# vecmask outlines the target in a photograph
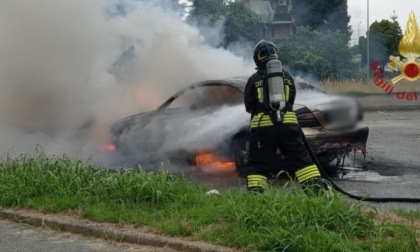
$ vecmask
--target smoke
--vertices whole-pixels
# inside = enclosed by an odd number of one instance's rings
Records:
[[[204,38],[197,28],[187,25],[182,19],[182,12],[172,1],[86,0],[65,1],[45,0],[35,1],[5,0],[0,3],[0,98],[0,153],[12,152],[16,154],[32,152],[38,144],[49,154],[64,154],[84,158],[94,153],[99,145],[109,143],[108,129],[113,122],[122,117],[155,108],[176,91],[195,81],[250,74],[254,70],[251,62],[221,48],[214,48]]]
[[[118,136],[118,140],[124,145],[123,151],[128,151],[124,156],[124,163],[128,163],[141,161],[141,163],[155,159],[161,160],[167,158],[175,158],[179,160],[181,155],[186,154],[189,159],[192,154],[202,151],[212,151],[224,153],[232,136],[237,133],[240,128],[247,125],[249,121],[249,115],[245,112],[243,104],[231,106],[226,105],[213,109],[209,108],[196,111],[184,108],[171,116],[170,112],[152,116],[149,121],[145,115],[139,117],[134,119],[132,127],[126,125],[122,133]]]

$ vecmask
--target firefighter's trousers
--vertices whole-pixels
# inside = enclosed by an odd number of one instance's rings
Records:
[[[260,126],[264,119],[259,118],[259,124],[251,124],[250,141],[248,157],[248,162],[245,170],[247,177],[247,189],[265,189],[267,185],[267,177],[278,169],[274,166],[278,148],[288,161],[287,164],[291,166],[289,170],[294,171],[298,180],[301,184],[311,179],[320,177],[319,170],[312,161],[307,150],[304,145],[299,126],[293,111],[294,120],[287,120],[282,124],[271,124],[267,121],[264,126]]]

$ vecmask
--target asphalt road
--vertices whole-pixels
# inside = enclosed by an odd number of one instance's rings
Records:
[[[174,251],[166,249],[147,246],[134,245],[126,243],[120,243],[108,241],[102,239],[77,235],[71,233],[58,231],[36,227],[30,225],[17,223],[4,220],[0,220],[0,251],[3,252],[59,252],[115,252],[155,252]]]
[[[340,175],[334,180],[346,190],[354,194],[361,195],[369,195],[373,197],[389,197],[420,198],[420,111],[373,111],[365,113],[365,122],[369,125],[370,131],[367,147],[368,153],[364,169],[357,169],[356,166],[362,162],[361,160],[356,160],[356,165],[347,164],[348,172]],[[420,204],[402,203],[371,203],[375,206],[382,210],[401,208],[409,210],[420,210]]]

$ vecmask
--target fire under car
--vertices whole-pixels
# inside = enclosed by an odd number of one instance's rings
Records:
[[[117,152],[139,162],[147,160],[158,160],[164,158],[169,160],[184,161],[194,165],[204,165],[214,157],[225,162],[231,162],[241,175],[247,160],[247,145],[249,134],[249,124],[250,116],[245,110],[243,103],[243,94],[247,78],[230,78],[232,79],[211,80],[194,83],[179,91],[167,100],[155,110],[137,114],[119,120],[111,128],[114,143]],[[300,125],[312,149],[323,166],[331,168],[331,163],[339,163],[341,159],[351,152],[365,154],[369,130],[363,121],[363,113],[358,103],[353,99],[349,97],[328,94],[304,82],[296,82],[297,95],[294,107]],[[273,165],[279,170],[288,170],[287,160],[278,149],[277,159],[273,161]]]

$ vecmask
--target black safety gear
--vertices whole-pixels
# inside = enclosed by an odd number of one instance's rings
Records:
[[[265,63],[272,59],[278,59],[277,49],[275,45],[272,42],[264,40],[260,40],[262,41],[258,42],[254,50],[254,61],[258,69],[263,68],[265,67]]]
[[[268,95],[267,88],[266,68],[262,67],[249,78],[245,88],[244,99],[245,107],[247,112],[251,113],[250,132],[250,142],[248,151],[248,161],[245,167],[245,173],[247,177],[247,189],[253,191],[263,191],[267,186],[267,177],[278,170],[275,166],[278,148],[286,159],[291,171],[295,172],[297,178],[300,184],[305,188],[315,188],[307,186],[314,184],[318,185],[327,191],[327,186],[319,183],[320,173],[317,167],[313,162],[304,144],[296,115],[293,109],[296,94],[296,90],[293,78],[289,73],[284,72],[284,78],[286,105],[281,112],[283,118],[282,123],[276,123],[275,112],[266,101],[269,101],[264,96]]]
[[[249,78],[245,89],[244,100],[246,111],[252,114],[252,119],[251,128],[253,128],[274,125],[271,119],[275,114],[269,103],[268,92],[264,92],[264,90],[268,90],[268,86],[265,69],[260,69]],[[284,72],[284,79],[286,105],[282,111],[284,123],[297,123],[296,115],[293,111],[293,106],[296,94],[296,90],[293,79],[288,72]]]
[[[313,178],[319,178],[320,174],[316,165],[313,164],[312,160],[308,154],[299,131],[299,125],[291,123],[286,123],[278,125],[278,124],[269,127],[264,127],[251,129],[249,150],[248,157],[248,162],[245,168],[245,172],[248,180],[247,183],[249,189],[258,186],[265,188],[267,187],[266,178],[279,170],[275,165],[278,160],[277,155],[277,149],[280,149],[282,155],[287,158],[287,163],[291,171],[296,171],[296,175],[299,182],[303,185],[309,180]]]
[[[317,196],[323,193],[328,197],[332,198],[333,194],[332,193],[332,187],[329,181],[320,177],[314,177],[314,178],[306,180],[306,181],[302,183],[302,187],[303,191],[309,195],[314,194],[312,195]]]

